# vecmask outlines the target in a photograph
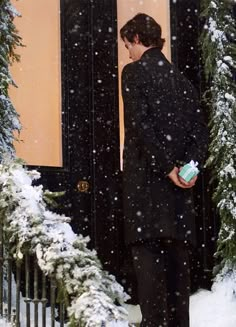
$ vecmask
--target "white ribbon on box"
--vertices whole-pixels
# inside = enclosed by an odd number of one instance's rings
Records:
[[[196,175],[199,171],[197,167],[198,166],[198,162],[196,161],[195,163],[192,159],[188,164],[190,167],[182,176],[183,179],[185,179],[188,175],[190,172],[196,173]]]

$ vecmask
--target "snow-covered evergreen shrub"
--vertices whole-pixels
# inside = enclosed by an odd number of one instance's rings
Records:
[[[21,127],[19,120],[19,116],[15,110],[9,97],[8,92],[9,85],[12,84],[14,85],[9,69],[9,65],[13,62],[19,60],[18,56],[15,52],[15,48],[21,45],[21,39],[18,35],[16,29],[14,25],[13,20],[15,16],[19,15],[8,0],[0,0],[0,159],[5,152],[9,153],[13,155],[14,153],[14,149],[13,144],[14,136],[13,131],[19,131]]]
[[[87,246],[89,238],[74,234],[69,224],[70,218],[52,212],[47,209],[43,199],[43,186],[33,186],[32,181],[40,177],[39,172],[26,170],[19,161],[10,160],[0,163],[0,223],[3,224],[5,241],[8,246],[8,250],[17,260],[21,260],[25,253],[35,254],[40,268],[45,274],[56,278],[59,292],[69,304],[68,311],[72,323],[76,326],[100,327],[102,322],[127,319],[127,313],[122,304],[129,298],[124,292],[123,287],[116,282],[115,277],[104,271],[95,251],[89,250]]]
[[[206,93],[206,97],[210,110],[210,125],[211,133],[210,156],[207,163],[211,170],[213,179],[216,185],[213,197],[219,211],[221,225],[217,247],[217,256],[221,259],[221,264],[217,267],[216,272],[223,269],[224,275],[227,270],[236,269],[236,98],[236,60],[236,32],[235,17],[233,17],[233,8],[236,2],[231,0],[203,0],[204,7],[203,14],[206,20],[201,40],[205,74],[209,84],[209,88]]]

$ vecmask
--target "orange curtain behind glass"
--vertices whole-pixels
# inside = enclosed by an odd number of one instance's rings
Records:
[[[33,0],[21,1],[12,0],[12,3],[23,16],[15,19],[15,23],[20,35],[23,39],[24,48],[16,49],[21,56],[21,61],[12,67],[11,72],[18,87],[17,89],[12,87],[10,91],[10,96],[17,111],[20,115],[20,119],[23,127],[20,137],[23,142],[15,144],[17,155],[25,160],[29,165],[58,166],[62,166],[61,113],[61,60],[60,55],[61,51],[60,36],[60,0],[43,0],[37,1]]]

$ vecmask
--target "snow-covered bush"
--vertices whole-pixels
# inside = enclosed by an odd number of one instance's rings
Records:
[[[13,23],[13,18],[18,15],[19,15],[16,11],[11,4],[9,0],[1,0],[0,3],[0,123],[0,158],[2,157],[3,153],[8,152],[6,153],[14,154],[13,140],[15,139],[13,132],[15,131],[19,131],[21,127],[19,120],[19,116],[13,106],[8,94],[8,88],[10,84],[14,84],[9,69],[10,64],[15,61],[19,60],[19,56],[15,52],[15,48],[21,45],[21,39],[18,35],[15,27]]]
[[[210,154],[207,164],[211,171],[214,182],[216,186],[214,190],[213,198],[217,206],[221,222],[221,226],[217,246],[217,255],[221,262],[215,271],[225,271],[233,269],[236,270],[236,146],[236,86],[235,82],[236,76],[236,42],[235,44],[236,30],[234,12],[233,8],[236,4],[235,0],[201,0],[204,6],[203,15],[206,19],[203,33],[201,38],[204,69],[207,81],[209,86],[205,95],[210,112],[210,123],[211,141],[209,150]]]
[[[38,171],[28,171],[19,161],[5,160],[0,165],[0,223],[3,224],[5,241],[8,245],[8,250],[17,260],[21,260],[25,253],[35,254],[40,268],[45,274],[56,278],[59,291],[69,303],[68,312],[71,322],[76,325],[92,327],[101,326],[102,321],[123,320],[127,319],[127,313],[122,304],[129,297],[123,292],[123,287],[118,284],[113,276],[104,271],[95,251],[88,249],[87,245],[89,238],[74,234],[69,224],[70,218],[57,214],[48,210],[43,199],[43,186],[32,186],[32,181],[40,177]]]

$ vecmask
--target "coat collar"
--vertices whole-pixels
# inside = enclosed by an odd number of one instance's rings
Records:
[[[165,56],[164,55],[159,48],[155,47],[153,47],[149,49],[144,52],[140,59],[142,60],[145,59],[153,57],[162,57],[164,60]]]

